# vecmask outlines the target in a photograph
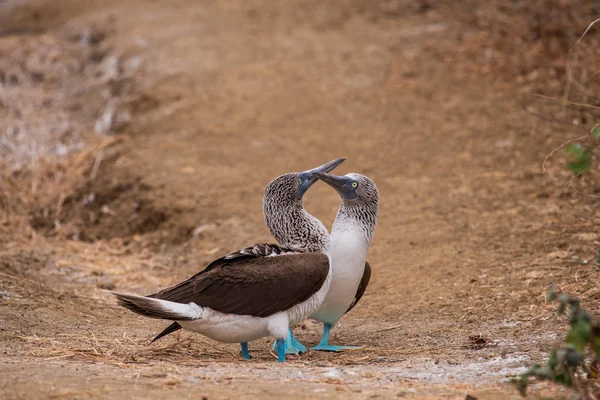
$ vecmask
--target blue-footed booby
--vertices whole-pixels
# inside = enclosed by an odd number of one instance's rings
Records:
[[[275,179],[266,187],[263,198],[263,213],[266,224],[272,235],[283,247],[302,252],[319,252],[329,254],[331,243],[329,232],[322,222],[304,209],[301,196],[316,182],[315,172],[331,172],[340,162],[332,168],[323,168],[339,160],[335,160],[323,166],[297,174],[286,174]],[[360,285],[356,289],[353,303],[346,309],[346,313],[353,308],[363,295],[369,281],[371,273],[371,267],[366,261]],[[306,351],[306,347],[296,340],[290,328],[289,339],[286,343],[286,354],[298,354]],[[300,186],[295,197],[280,194],[281,188],[289,186],[292,182],[283,182],[297,178]],[[303,225],[308,229],[301,231],[295,228],[297,220],[303,221]],[[276,350],[276,341],[273,345],[273,350]]]
[[[330,235],[331,245],[329,254],[332,267],[332,278],[329,290],[323,302],[311,318],[324,323],[324,330],[321,342],[312,350],[338,351],[353,347],[329,345],[329,334],[330,330],[344,314],[356,304],[358,292],[364,292],[370,276],[370,267],[367,275],[365,260],[375,230],[378,210],[378,191],[374,182],[366,176],[354,173],[350,173],[344,176],[336,176],[317,171],[313,174],[334,188],[339,194],[342,200]]]
[[[154,340],[181,328],[202,334],[218,341],[241,343],[243,358],[250,358],[246,342],[270,335],[276,339],[279,362],[285,360],[286,341],[290,340],[289,328],[313,313],[318,307],[327,292],[331,278],[331,268],[327,254],[329,247],[327,230],[316,218],[291,206],[301,200],[302,196],[317,180],[312,173],[330,171],[345,160],[338,159],[317,168],[297,174],[288,174],[278,177],[268,185],[263,198],[263,208],[269,210],[268,228],[286,238],[287,248],[275,245],[262,244],[254,245],[216,260],[199,273],[179,284],[149,296],[142,296],[114,293],[120,305],[144,316],[176,321],[161,333]],[[286,219],[274,214],[283,210],[288,211],[287,222],[280,226]],[[326,240],[315,237],[324,234]],[[279,227],[273,229],[269,221]]]

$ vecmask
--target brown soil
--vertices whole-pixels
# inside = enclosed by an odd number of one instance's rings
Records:
[[[96,1],[0,1],[0,146],[2,181],[0,185],[0,398],[395,398],[519,398],[507,381],[536,361],[540,363],[564,333],[566,323],[544,299],[548,284],[580,297],[592,312],[598,311],[600,269],[594,261],[600,241],[596,175],[572,179],[559,150],[541,167],[546,155],[566,141],[584,135],[598,119],[589,111],[571,110],[529,93],[558,97],[586,94],[594,80],[569,79],[569,71],[582,78],[586,63],[568,67],[567,52],[588,24],[560,8],[556,32],[538,20],[557,22],[524,9],[478,8],[477,2],[343,1]],[[335,328],[334,342],[364,346],[342,354],[309,352],[280,366],[269,351],[268,338],[250,344],[254,360],[243,362],[237,347],[183,332],[149,346],[147,342],[167,324],[119,310],[105,288],[145,294],[189,277],[217,256],[256,242],[272,241],[261,215],[262,188],[277,174],[309,168],[340,156],[349,158],[336,172],[361,172],[373,178],[379,187],[381,203],[378,227],[368,256],[375,272],[362,302]],[[330,226],[340,201],[335,192],[318,183],[306,196],[305,207]],[[318,340],[320,326],[307,320],[296,333],[308,345]],[[546,385],[536,385],[535,394],[570,395]],[[570,52],[577,62],[587,53]]]

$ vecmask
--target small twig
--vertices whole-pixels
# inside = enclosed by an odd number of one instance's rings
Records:
[[[374,331],[375,333],[387,331],[395,329],[401,327],[406,326],[406,324],[400,324],[396,325],[388,327]]]
[[[90,176],[90,180],[94,180],[96,177],[101,163],[104,155],[104,149],[101,149],[96,156],[92,170]]]
[[[58,219],[62,209],[63,204],[66,198],[64,193],[61,193],[56,208],[56,215],[57,219]]]
[[[566,64],[566,77],[567,79],[563,93],[563,97],[562,101],[567,103],[569,96],[570,90],[572,86],[574,79],[572,70],[572,66],[568,61]]]
[[[66,354],[58,356],[47,358],[44,359],[44,361],[57,360],[57,359],[68,358],[72,357],[76,355],[75,353],[70,353],[72,354]]]
[[[600,195],[595,195],[582,192],[574,186],[572,187],[571,187],[574,191],[581,195],[593,198],[600,198]]]
[[[545,167],[546,163],[548,160],[554,153],[562,148],[568,144],[573,143],[571,142],[579,141],[584,139],[588,136],[587,132],[585,135],[578,138],[572,139],[565,142],[556,148],[551,151],[545,158],[542,164],[542,172],[545,173],[546,171]]]
[[[592,105],[585,103],[581,103],[575,102],[568,100],[564,100],[557,98],[549,96],[539,94],[535,93],[533,93],[530,95],[537,97],[549,100],[557,101],[563,103],[563,105],[569,105],[581,107],[585,108],[589,108],[597,110],[600,110],[600,107]]]
[[[569,52],[571,52],[575,46],[579,44],[583,38],[591,28],[593,26],[599,21],[600,21],[600,18],[597,19],[590,23],[584,32],[575,44],[570,48]]]

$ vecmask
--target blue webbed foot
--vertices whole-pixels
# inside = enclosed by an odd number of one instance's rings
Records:
[[[285,362],[286,356],[285,357],[285,352],[286,344],[287,340],[279,339],[277,339],[276,342],[277,346],[278,360],[280,362]]]
[[[303,345],[293,336],[293,333],[290,328],[289,334],[291,335],[288,337],[288,341],[294,346],[297,351],[297,354],[306,352],[307,350],[307,348]]]
[[[346,350],[360,348],[357,346],[343,346],[329,345],[328,341],[329,339],[329,333],[331,328],[331,324],[325,322],[324,326],[323,335],[319,344],[311,349],[317,351],[323,351],[340,352]]]
[[[357,346],[343,346],[324,344],[320,344],[310,349],[312,350],[319,351],[341,352],[345,350],[352,349],[356,349],[361,347]]]
[[[248,347],[248,343],[246,342],[242,342],[244,343],[240,343],[241,347],[242,353],[243,358],[248,360],[252,358],[249,353]]]
[[[303,353],[307,351],[306,347],[296,340],[291,329],[289,329],[288,334],[288,340],[286,340],[286,344],[285,353],[290,354],[299,355],[297,354]],[[277,351],[277,342],[275,341],[272,346],[272,349],[274,352]]]

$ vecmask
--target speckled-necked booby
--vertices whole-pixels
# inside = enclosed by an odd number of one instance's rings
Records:
[[[275,179],[266,187],[263,198],[263,213],[266,225],[277,242],[284,247],[303,252],[319,252],[327,254],[330,250],[331,242],[329,232],[322,222],[304,209],[302,201],[302,196],[317,179],[314,175],[315,172],[330,172],[334,168],[323,168],[330,164],[341,161],[335,160],[318,168],[297,174],[286,174]],[[363,295],[369,282],[371,271],[370,265],[365,262],[363,275],[351,305],[347,308],[346,312],[353,308]],[[296,340],[290,328],[289,339],[286,343],[286,354],[298,354],[306,351],[306,347]],[[280,193],[281,188],[292,187],[292,180],[298,180],[299,188],[296,197]],[[302,225],[306,228],[300,231],[296,226],[296,221],[303,221]],[[276,342],[272,348],[276,350]]]
[[[330,259],[332,266],[332,279],[329,290],[323,302],[311,318],[324,323],[324,331],[321,341],[313,350],[338,351],[353,347],[329,345],[329,334],[330,330],[344,314],[356,304],[357,291],[363,286],[362,292],[367,284],[360,285],[366,275],[365,266],[366,256],[375,230],[378,210],[378,189],[372,180],[366,176],[354,173],[350,173],[344,176],[335,176],[320,172],[314,172],[315,176],[332,186],[340,195],[342,201],[332,228],[330,238],[331,242]]]
[[[142,296],[114,293],[121,305],[143,316],[177,321],[155,338],[156,339],[181,328],[199,333],[221,342],[241,342],[243,358],[250,358],[246,342],[270,335],[276,339],[279,360],[284,362],[286,343],[289,336],[288,329],[315,311],[323,300],[328,289],[331,277],[331,269],[326,251],[319,251],[322,240],[314,239],[312,235],[321,235],[322,231],[315,221],[320,224],[328,237],[326,229],[318,220],[307,213],[303,214],[292,211],[295,217],[284,226],[289,238],[304,238],[304,246],[296,239],[290,239],[290,248],[274,245],[258,244],[228,255],[212,262],[206,269],[180,284],[150,296]],[[298,200],[316,180],[312,172],[331,171],[344,160],[338,159],[312,170],[297,174],[286,174],[271,182],[265,191],[265,198],[276,197],[273,201],[282,204]],[[278,218],[274,217],[273,223],[277,224]]]

